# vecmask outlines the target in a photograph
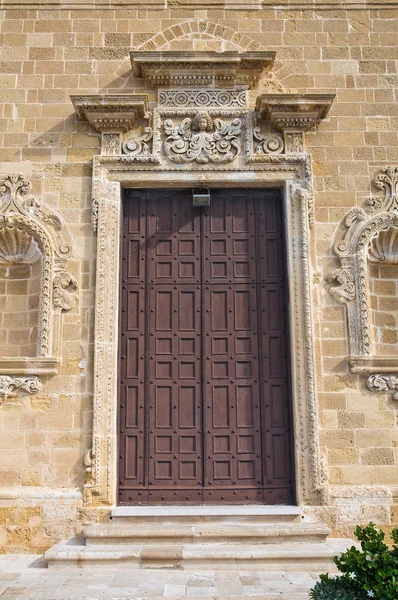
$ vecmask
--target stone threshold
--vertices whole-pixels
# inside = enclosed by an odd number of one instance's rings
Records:
[[[142,517],[151,516],[155,517],[170,516],[252,516],[271,516],[275,517],[282,516],[297,516],[301,515],[302,511],[301,507],[296,506],[278,505],[266,506],[268,505],[222,505],[178,506],[165,505],[161,506],[117,506],[111,510],[111,517]]]

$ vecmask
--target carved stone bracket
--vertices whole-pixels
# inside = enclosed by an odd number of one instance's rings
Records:
[[[304,132],[314,130],[321,120],[325,119],[327,116],[335,96],[330,94],[309,94],[305,95],[291,94],[263,94],[257,98],[256,108],[262,119],[267,119],[274,128],[284,133],[285,153],[299,153],[304,152]]]
[[[94,129],[102,134],[101,139],[101,153],[105,155],[113,155],[121,153],[121,134],[130,131],[133,127],[137,119],[148,117],[148,109],[149,107],[147,95],[143,94],[112,94],[108,95],[94,95],[70,96],[79,119],[87,120]]]
[[[39,378],[34,376],[22,377],[13,377],[6,375],[0,375],[0,397],[4,398],[16,396],[16,391],[19,390],[24,391],[30,394],[36,393],[40,390],[41,386],[41,382]]]
[[[367,387],[373,391],[397,389],[398,375],[398,356],[387,356],[372,354],[371,331],[371,313],[368,274],[368,262],[375,264],[398,264],[398,204],[397,199],[398,177],[398,167],[387,167],[380,170],[373,180],[374,187],[383,191],[383,196],[371,196],[366,203],[367,210],[357,207],[352,208],[342,220],[336,232],[333,249],[340,262],[340,268],[334,269],[326,279],[330,282],[336,280],[340,285],[331,287],[329,291],[337,302],[346,304],[350,352],[349,361],[350,372],[368,375]]]

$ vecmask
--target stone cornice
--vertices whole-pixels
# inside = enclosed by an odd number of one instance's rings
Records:
[[[335,97],[335,94],[307,94],[303,95],[295,94],[262,94],[257,98],[256,109],[262,117],[268,119],[273,127],[282,131],[291,130],[302,131],[302,132],[314,129],[320,121],[326,118]]]
[[[148,102],[148,98],[146,94],[111,94],[103,95],[100,94],[96,95],[87,95],[71,96],[72,103],[79,118],[87,120],[94,129],[102,133],[107,132],[111,132],[124,133],[132,129],[136,120],[147,115],[149,107]]]
[[[245,90],[255,87],[261,75],[271,69],[274,63],[276,53],[269,51],[250,51],[242,53],[231,51],[221,53],[213,52],[202,52],[132,51],[130,55],[133,69],[137,76],[144,78],[147,83],[153,87],[221,87],[240,87]]]

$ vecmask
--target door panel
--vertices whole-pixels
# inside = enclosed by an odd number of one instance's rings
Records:
[[[190,190],[133,191],[128,189],[125,195],[122,242],[120,374],[120,463],[119,503],[284,503],[293,501],[289,367],[287,337],[285,275],[281,199],[278,190],[212,190],[210,208],[193,208]]]

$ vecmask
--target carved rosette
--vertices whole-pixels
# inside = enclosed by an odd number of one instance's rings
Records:
[[[41,382],[39,378],[34,376],[20,377],[13,377],[6,375],[0,375],[0,397],[6,398],[16,396],[16,391],[19,390],[23,391],[29,394],[33,394],[38,392],[41,388]]]

